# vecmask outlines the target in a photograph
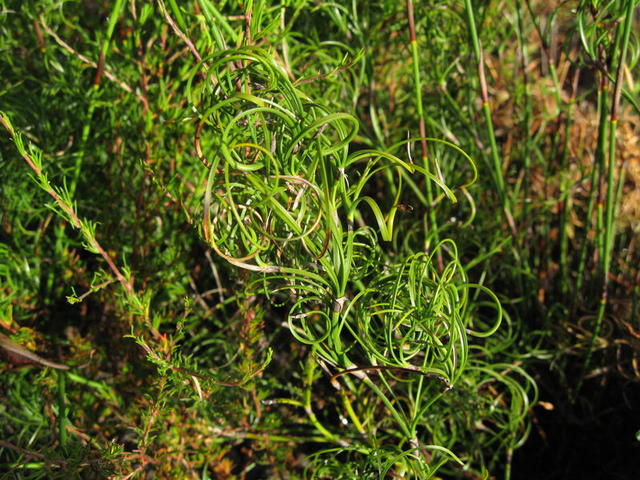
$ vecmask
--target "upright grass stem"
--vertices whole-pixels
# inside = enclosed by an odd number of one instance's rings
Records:
[[[61,371],[57,371],[58,385],[58,411],[57,424],[60,443],[63,448],[67,448],[68,438],[67,431],[68,417],[68,413],[66,389],[66,373]]]
[[[577,293],[574,300],[574,308],[577,301],[581,294],[585,278],[589,240],[593,223],[593,218],[598,196],[598,187],[603,169],[607,141],[606,128],[607,123],[609,86],[608,78],[604,75],[601,75],[601,82],[597,97],[598,125],[598,134],[594,162],[592,166],[589,182],[589,197],[587,203],[587,209],[584,222],[584,237],[579,252],[575,288]],[[596,232],[596,248],[598,234]]]
[[[406,7],[409,24],[410,38],[410,45],[412,56],[412,63],[414,86],[414,91],[419,127],[421,151],[421,159],[423,167],[429,175],[431,171],[426,138],[427,137],[425,121],[425,114],[423,106],[419,48],[417,40],[413,2],[412,0],[406,0]],[[426,197],[429,222],[428,222],[431,235],[425,237],[430,238],[432,234],[434,244],[439,244],[436,214],[433,202],[433,192],[430,178],[425,178]]]
[[[73,173],[69,187],[69,191],[72,197],[74,196],[81,171],[86,149],[87,141],[90,135],[94,113],[98,99],[100,87],[105,70],[106,60],[113,35],[118,21],[121,15],[124,10],[125,4],[124,0],[116,0],[111,11],[105,37],[102,41],[102,45],[100,50],[93,84],[90,91],[86,93],[89,100],[85,121],[83,123],[80,144],[80,148],[76,155]]]
[[[523,295],[527,310],[532,309],[532,297],[524,293],[533,290],[531,267],[529,259],[530,253],[530,231],[532,224],[530,213],[532,200],[531,195],[531,173],[532,165],[531,158],[533,153],[532,142],[530,133],[532,113],[532,101],[527,70],[528,62],[528,54],[526,37],[521,6],[521,2],[515,2],[517,22],[517,29],[520,58],[520,66],[523,88],[522,95],[524,99],[524,107],[521,122],[521,131],[523,136],[522,149],[523,166],[524,168],[522,202],[521,208],[520,237],[519,247],[514,250],[516,261],[520,264],[520,268],[523,273],[518,276],[519,288]]]
[[[616,135],[618,120],[618,112],[622,93],[623,81],[623,71],[625,64],[634,10],[637,4],[637,0],[626,0],[622,28],[616,30],[616,38],[621,32],[620,49],[620,54],[618,59],[609,124],[608,147],[608,163],[606,183],[606,201],[604,217],[604,238],[601,261],[601,294],[595,321],[594,328],[576,389],[577,393],[580,389],[590,365],[596,342],[599,337],[608,301],[608,295],[612,253],[616,227],[615,205],[616,201],[615,195],[616,145]],[[613,42],[614,48],[618,43],[618,37]],[[615,58],[615,51],[611,55]]]
[[[569,168],[568,161],[570,144],[571,130],[573,123],[573,116],[574,100],[573,98],[567,108],[564,130],[564,135],[560,166],[561,170],[560,199],[560,223],[559,232],[560,256],[559,260],[560,272],[560,290],[562,295],[567,295],[569,292],[569,284],[570,268],[568,256],[569,242],[569,225],[571,201],[571,187],[569,181]]]
[[[483,52],[475,21],[475,12],[471,0],[465,0],[465,7],[469,28],[470,37],[477,65],[483,111],[485,119],[487,134],[490,144],[492,165],[493,169],[492,174],[500,202],[505,211],[510,217],[510,208],[508,199],[505,190],[505,184],[500,157],[495,136],[492,114],[489,98],[485,72]]]

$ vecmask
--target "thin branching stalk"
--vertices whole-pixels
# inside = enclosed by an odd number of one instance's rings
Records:
[[[133,286],[131,280],[125,277],[107,252],[100,244],[95,237],[93,226],[89,223],[80,219],[71,203],[71,199],[57,191],[49,182],[45,173],[43,172],[41,163],[37,156],[30,155],[24,147],[22,139],[19,134],[14,129],[8,118],[4,113],[0,113],[0,122],[14,141],[22,158],[33,171],[40,186],[52,197],[67,219],[71,222],[72,226],[80,231],[91,250],[99,254],[105,261],[117,279],[127,292],[133,293]]]

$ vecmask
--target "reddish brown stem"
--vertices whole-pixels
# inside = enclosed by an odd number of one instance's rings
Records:
[[[133,293],[133,286],[126,279],[115,264],[109,255],[94,237],[87,238],[91,247],[97,251],[104,259],[113,273],[128,293]],[[77,229],[81,229],[82,223],[80,219],[72,207],[66,204],[52,187],[45,187],[46,191],[54,200],[59,207],[66,213],[72,224]],[[28,154],[22,153],[22,157],[29,166],[35,173],[37,177],[41,177],[43,173]],[[15,132],[4,116],[0,116],[0,122],[14,140],[15,138]]]

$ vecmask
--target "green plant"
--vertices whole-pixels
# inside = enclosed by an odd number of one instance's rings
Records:
[[[628,194],[618,155],[633,155],[629,146],[616,146],[620,114],[638,115],[632,76],[637,57],[633,17],[636,1],[577,2],[575,20],[563,4],[548,8],[537,2],[312,2],[301,0],[108,2],[41,0],[34,2],[0,2],[1,74],[6,81],[0,96],[3,132],[0,153],[0,321],[14,340],[72,368],[69,373],[5,368],[0,387],[4,417],[0,459],[27,478],[142,477],[262,478],[511,477],[513,455],[530,433],[529,416],[539,397],[535,377],[558,406],[590,401],[584,383],[610,360],[606,353],[633,351],[633,343],[620,336],[637,310],[637,255],[629,228],[616,225],[616,211]],[[612,310],[626,294],[632,301],[628,316]],[[598,131],[579,135],[595,117]],[[541,370],[554,368],[552,387]],[[593,313],[593,324],[579,321]]]

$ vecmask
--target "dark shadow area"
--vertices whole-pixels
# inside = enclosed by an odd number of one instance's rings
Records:
[[[637,404],[640,397],[640,385],[616,377],[605,380],[593,379],[585,382],[580,399],[573,406],[567,402],[559,405],[554,404],[554,410],[547,410],[539,406],[535,408],[534,425],[527,443],[515,453],[512,469],[512,479],[539,479],[595,479],[628,480],[640,478],[640,444],[635,435],[640,429],[640,409]],[[542,401],[558,396],[558,391],[551,391],[540,381]]]

